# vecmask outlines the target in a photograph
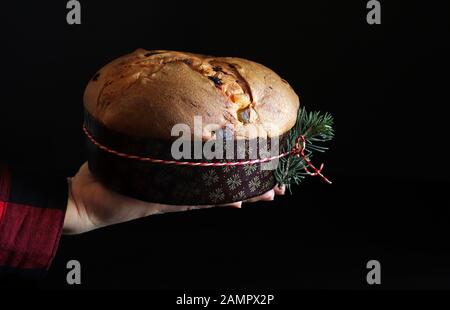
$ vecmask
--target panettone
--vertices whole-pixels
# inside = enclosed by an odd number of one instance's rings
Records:
[[[88,83],[84,96],[85,118],[85,130],[88,136],[89,168],[108,185],[118,192],[144,200],[172,204],[215,204],[236,201],[259,195],[272,188],[276,184],[271,170],[261,170],[260,164],[211,166],[176,165],[144,160],[150,158],[166,161],[174,161],[170,152],[172,143],[177,137],[173,136],[172,129],[176,124],[185,124],[192,129],[191,136],[204,143],[218,138],[217,133],[226,128],[227,138],[234,138],[233,144],[240,140],[270,143],[270,138],[282,139],[295,124],[299,107],[299,98],[289,84],[265,66],[245,59],[230,57],[214,57],[182,52],[159,50],[150,51],[139,49],[134,52],[112,61],[97,72]],[[194,119],[197,115],[202,117],[202,124],[214,124],[194,131]],[[236,161],[237,159],[226,160],[197,158],[190,161],[202,163]],[[246,130],[251,127],[258,130]]]

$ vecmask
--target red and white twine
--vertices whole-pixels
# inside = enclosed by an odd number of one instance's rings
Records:
[[[156,158],[146,157],[120,152],[110,148],[98,142],[92,135],[84,124],[83,130],[90,141],[97,147],[103,151],[120,157],[125,158],[159,164],[189,166],[208,167],[215,166],[213,167],[228,166],[241,166],[267,162],[290,155],[300,157],[308,164],[304,169],[310,176],[320,176],[323,180],[329,184],[333,183],[323,175],[322,171],[324,164],[322,163],[318,169],[314,166],[305,154],[306,140],[303,135],[299,136],[297,139],[295,147],[291,149],[291,151],[282,153],[278,155],[265,158],[249,160],[229,162],[201,162],[181,161],[157,159]],[[314,171],[312,172],[308,169],[310,168]]]

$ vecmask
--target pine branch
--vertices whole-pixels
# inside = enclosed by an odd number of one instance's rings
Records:
[[[295,125],[290,131],[286,140],[286,144],[283,149],[283,152],[289,152],[295,144],[299,136],[302,135],[305,137],[306,141],[305,155],[310,159],[312,156],[313,152],[325,152],[328,148],[319,144],[332,140],[334,136],[334,131],[332,127],[333,123],[333,117],[328,113],[323,114],[317,111],[313,112],[307,112],[305,108],[301,108],[298,113],[297,117],[297,121]],[[284,184],[290,193],[292,184],[298,185],[307,174],[304,169],[308,166],[304,159],[296,156],[287,156],[280,159],[279,163],[274,175],[279,184]]]

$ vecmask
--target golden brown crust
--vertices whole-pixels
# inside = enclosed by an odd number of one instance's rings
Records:
[[[235,137],[249,139],[258,136],[275,136],[285,133],[295,124],[299,101],[298,97],[290,86],[275,73],[262,65],[244,59],[228,57],[214,57],[171,51],[150,51],[139,49],[134,52],[112,61],[95,74],[87,86],[84,96],[84,103],[87,110],[96,119],[107,127],[124,133],[140,137],[171,139],[171,131],[173,126],[180,123],[187,124],[193,129],[194,116],[202,116],[203,125],[216,124],[202,130],[201,139],[212,139],[215,130],[226,126],[234,131]]]

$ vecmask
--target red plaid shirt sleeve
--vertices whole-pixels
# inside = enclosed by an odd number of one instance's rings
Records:
[[[23,171],[5,166],[0,164],[0,279],[19,275],[33,278],[42,276],[49,267],[56,252],[62,231],[68,194],[66,178],[51,178],[47,176],[31,175]]]

